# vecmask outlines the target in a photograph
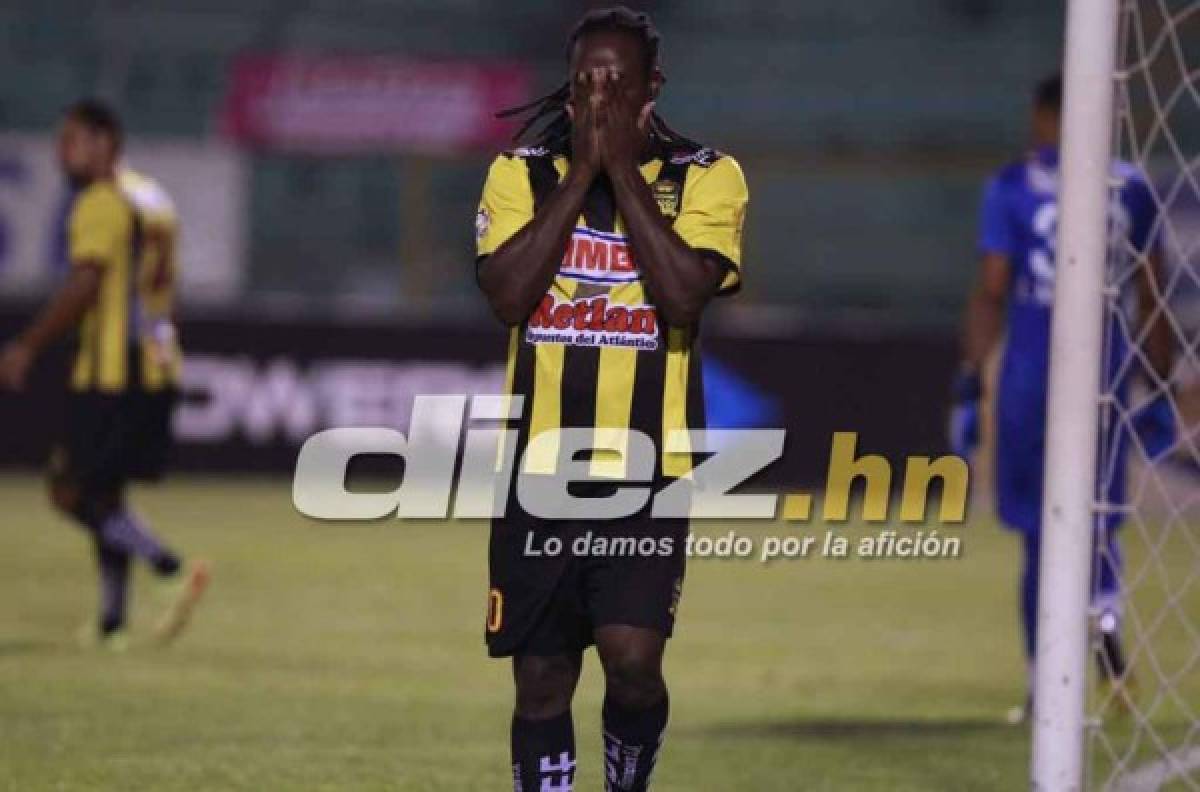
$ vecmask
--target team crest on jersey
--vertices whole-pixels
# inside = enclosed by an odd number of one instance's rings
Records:
[[[635,282],[640,279],[627,238],[624,234],[595,231],[587,228],[576,227],[569,241],[559,271],[561,276],[581,282],[603,284],[615,284]]]
[[[666,217],[675,218],[678,214],[681,201],[682,185],[672,180],[658,180],[652,186],[652,191],[661,213]]]
[[[525,339],[528,343],[539,344],[543,343],[593,347],[611,346],[644,350],[656,350],[659,343],[656,311],[652,305],[632,305],[612,304],[606,296],[599,296],[559,302],[552,295],[546,294],[529,319],[526,328]]]

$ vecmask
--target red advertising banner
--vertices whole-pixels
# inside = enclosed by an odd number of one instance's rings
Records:
[[[352,153],[393,150],[440,152],[477,148],[495,148],[507,142],[513,130],[511,123],[495,119],[494,112],[529,100],[531,73],[523,65],[510,62],[454,61],[418,61],[387,55],[246,55],[234,60],[228,92],[222,110],[221,126],[226,135],[249,146],[328,153]]]

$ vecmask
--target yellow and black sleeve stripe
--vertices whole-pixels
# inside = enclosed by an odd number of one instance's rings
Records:
[[[476,218],[477,258],[490,255],[529,222],[534,217],[534,199],[530,184],[528,166],[523,158],[503,153],[495,159],[488,172]]]
[[[694,249],[711,254],[727,271],[720,288],[720,294],[730,294],[737,291],[741,284],[742,241],[745,213],[748,202],[748,190],[742,170],[733,157],[723,156],[707,167],[692,165],[684,186],[680,212],[674,223],[674,229],[686,243]]]

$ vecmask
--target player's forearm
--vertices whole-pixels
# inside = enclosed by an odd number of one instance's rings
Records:
[[[1171,346],[1169,326],[1161,314],[1153,322],[1147,333],[1146,351],[1148,360],[1156,375],[1165,381],[1169,378],[1171,367]]]
[[[94,266],[75,266],[67,280],[25,330],[16,339],[36,353],[78,325],[83,316],[95,301],[99,292],[100,274]]]
[[[975,288],[969,298],[965,321],[965,328],[963,346],[963,361],[966,366],[976,371],[981,370],[1002,336],[1004,324],[1004,301],[988,293],[982,288]]]
[[[576,224],[593,177],[589,172],[574,170],[569,172],[527,225],[515,234],[482,262],[478,274],[479,284],[496,316],[507,325],[515,325],[525,320],[550,286],[558,270],[571,233]]]
[[[1158,292],[1160,266],[1157,256],[1152,255],[1146,265],[1146,269],[1139,283],[1139,317],[1142,324],[1141,333],[1146,340],[1144,347],[1147,359],[1155,374],[1162,379],[1168,378],[1171,366],[1171,328],[1166,320],[1166,313],[1159,304]]]
[[[718,290],[722,274],[719,267],[683,241],[662,214],[649,187],[632,162],[629,167],[610,172],[617,208],[626,226],[638,266],[646,283],[650,296],[663,319],[669,326],[688,327],[697,322],[705,306]]]

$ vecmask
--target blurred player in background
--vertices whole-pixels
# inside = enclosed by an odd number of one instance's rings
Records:
[[[93,538],[101,586],[99,620],[86,632],[111,649],[123,648],[132,558],[141,558],[162,578],[179,586],[168,609],[156,628],[160,640],[172,639],[186,623],[208,582],[208,566],[202,562],[186,567],[179,555],[162,543],[125,502],[129,479],[159,479],[164,469],[170,441],[170,417],[177,389],[181,357],[171,317],[176,250],[177,220],[169,196],[151,179],[117,167],[123,137],[118,117],[103,104],[86,99],[67,109],[59,135],[59,160],[73,192],[65,233],[69,269],[65,281],[35,319],[0,351],[0,385],[20,390],[36,357],[49,343],[77,328],[78,347],[70,376],[68,406],[63,436],[53,450],[49,480],[50,499],[56,508],[85,527]]]
[[[1053,76],[1036,86],[1032,119],[1033,149],[1021,160],[1004,167],[986,184],[978,243],[982,259],[979,280],[969,299],[964,336],[964,360],[956,382],[951,424],[951,442],[956,453],[968,457],[978,443],[984,365],[1002,337],[1006,336],[995,395],[995,494],[1001,523],[1021,536],[1024,558],[1021,580],[1021,620],[1031,681],[1035,650],[1051,316],[1055,278],[1055,249],[1058,217],[1059,135],[1062,98],[1062,79]],[[1155,288],[1158,266],[1152,232],[1157,211],[1146,180],[1131,165],[1115,164],[1114,175],[1122,186],[1109,223],[1142,261],[1136,291],[1138,320],[1144,325],[1157,315]],[[1096,523],[1093,577],[1094,626],[1100,633],[1099,665],[1104,679],[1117,686],[1127,670],[1121,646],[1119,588],[1121,558],[1117,535],[1121,514],[1110,513]],[[1100,443],[1109,469],[1100,472],[1108,504],[1124,504],[1128,434],[1111,419]],[[1129,369],[1138,369],[1122,331],[1114,321],[1106,331],[1105,381],[1114,384],[1123,404],[1128,402]],[[1172,426],[1167,401],[1160,398],[1136,414],[1134,422],[1147,455],[1152,458],[1171,443]],[[1153,321],[1143,348],[1153,372],[1142,372],[1149,380],[1167,375],[1170,363],[1169,329],[1164,321]],[[1019,721],[1028,716],[1030,701],[1010,713],[1009,720]]]
[[[559,460],[526,453],[531,437],[562,427],[592,430],[598,443],[633,428],[654,439],[654,488],[690,472],[691,454],[662,454],[665,431],[703,428],[703,396],[696,339],[700,315],[711,298],[735,291],[740,283],[741,229],[748,192],[736,161],[681,137],[652,112],[663,78],[658,65],[658,35],[647,16],[618,8],[589,12],[569,39],[569,79],[559,90],[519,111],[533,111],[518,137],[546,118],[535,144],[497,157],[489,172],[476,220],[479,283],[496,315],[511,328],[508,362],[508,392],[525,396],[516,451],[522,473],[553,473]],[[668,698],[661,665],[683,584],[686,519],[652,519],[648,509],[620,521],[538,519],[510,496],[506,516],[493,522],[490,545],[490,589],[486,637],[491,656],[513,657],[516,698],[511,735],[513,775],[517,791],[571,790],[576,772],[571,704],[585,648],[595,643],[606,678],[603,723],[607,790],[647,790],[668,719]],[[645,555],[528,557],[525,546],[555,536],[567,545],[589,531],[605,536],[667,539],[667,551]],[[604,497],[624,478],[625,459],[595,452],[590,459],[592,478],[575,496]]]

